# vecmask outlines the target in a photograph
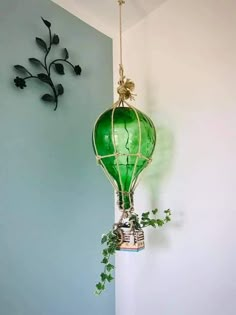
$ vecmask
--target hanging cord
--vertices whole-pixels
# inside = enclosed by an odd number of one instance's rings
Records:
[[[122,5],[125,4],[125,0],[118,0],[119,6],[119,25],[120,29],[119,27],[120,33],[119,32],[120,46],[120,66],[119,64],[120,68],[119,71],[120,77],[120,81],[123,81],[124,76],[123,71],[124,73],[123,66],[123,53],[122,48],[123,50],[122,35]]]
[[[134,94],[132,93],[134,90],[135,86],[134,82],[129,79],[125,80],[123,62],[123,52],[122,33],[122,5],[125,4],[125,0],[118,0],[119,6],[119,23],[120,27],[119,29],[120,49],[120,55],[119,74],[120,78],[119,79],[117,91],[119,95],[119,105],[121,104],[123,105],[124,100],[134,100]]]

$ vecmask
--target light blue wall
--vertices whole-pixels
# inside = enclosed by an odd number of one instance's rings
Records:
[[[114,286],[110,286],[109,290],[101,297],[93,296],[94,286],[101,270],[100,235],[109,228],[113,221],[113,198],[112,189],[100,170],[96,165],[91,145],[91,131],[97,115],[112,103],[112,40],[108,38],[48,0],[0,0],[0,315],[114,315]],[[15,64],[28,64],[27,57],[41,57],[41,52],[34,43],[34,36],[44,37],[47,31],[41,21],[40,16],[50,20],[56,33],[60,35],[61,41],[60,47],[68,47],[72,62],[81,64],[84,73],[80,78],[72,75],[69,68],[65,77],[55,75],[55,79],[63,83],[65,90],[56,112],[40,100],[40,96],[46,92],[44,87],[35,82],[28,82],[29,88],[23,91],[16,89],[12,81],[17,74],[11,67]]]

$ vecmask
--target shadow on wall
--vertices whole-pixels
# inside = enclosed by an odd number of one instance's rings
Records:
[[[168,179],[168,177],[171,173],[173,161],[174,151],[174,138],[173,134],[170,129],[164,126],[159,126],[161,127],[156,127],[157,133],[157,142],[155,151],[152,158],[153,160],[150,168],[147,168],[145,176],[143,182],[149,193],[150,199],[150,203],[151,209],[159,208],[159,198],[160,192],[159,188],[163,182]],[[166,248],[169,247],[169,241],[168,233],[159,233],[154,229],[150,229],[148,235],[149,243],[150,247]],[[172,211],[172,222],[170,223],[171,227],[180,228],[183,226],[183,213],[180,211],[175,211],[175,209],[171,209]],[[154,120],[155,127],[157,125]]]
[[[166,230],[161,233],[154,229],[148,229],[147,233],[148,243],[150,243],[150,248],[166,248],[170,246],[170,239],[168,231],[173,228],[179,229],[183,226],[184,222],[183,212],[181,210],[172,208],[172,203],[168,201],[168,197],[163,198],[164,194],[162,188],[164,183],[168,183],[173,173],[173,165],[175,154],[175,138],[171,128],[169,127],[167,114],[161,105],[159,107],[161,100],[159,99],[160,89],[158,81],[152,79],[153,77],[154,66],[151,58],[150,57],[150,49],[145,49],[141,58],[145,61],[145,66],[143,69],[143,76],[140,80],[139,83],[142,88],[143,93],[142,95],[145,106],[144,110],[151,118],[156,128],[157,133],[156,148],[153,155],[151,165],[145,171],[142,180],[143,185],[148,195],[150,209],[158,208],[161,213],[169,207],[172,212],[172,221],[161,229]],[[150,47],[149,25],[146,18],[142,25],[142,40],[145,42],[141,43],[146,47]],[[162,199],[165,199],[165,209],[162,209]]]
[[[156,148],[153,155],[152,160],[151,168],[147,168],[144,180],[145,185],[147,186],[151,196],[151,206],[153,209],[157,207],[158,201],[158,188],[161,182],[166,179],[171,170],[173,153],[174,149],[174,142],[173,135],[170,130],[163,126],[156,128],[157,134]]]

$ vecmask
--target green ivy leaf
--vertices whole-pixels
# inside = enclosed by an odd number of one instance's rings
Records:
[[[57,63],[55,63],[55,69],[58,74],[63,75],[64,75],[64,68],[63,64]]]
[[[108,252],[111,256],[112,255],[115,253],[116,248],[117,247],[113,245],[108,248]]]
[[[151,221],[150,219],[149,225],[154,226],[152,227],[156,227],[156,220],[152,219]]]
[[[146,213],[142,213],[142,218],[146,219],[149,218],[150,212],[144,212]]]
[[[36,42],[40,48],[41,48],[45,51],[47,51],[47,45],[44,40],[38,37],[35,38]]]
[[[96,284],[97,291],[98,289],[99,291],[102,290],[102,283],[100,282]]]
[[[160,219],[157,219],[156,222],[158,226],[163,226],[164,225],[164,221]]]
[[[153,215],[156,215],[158,211],[158,209],[153,209],[155,210],[152,210]]]
[[[105,256],[102,261],[101,262],[101,263],[106,264],[108,263],[108,260]]]
[[[102,245],[103,244],[107,242],[107,235],[103,235],[101,241]]]
[[[111,274],[108,274],[106,277],[107,281],[110,282],[114,279]]]
[[[49,28],[51,27],[51,23],[43,18],[42,16],[41,18],[45,25]]]
[[[109,272],[114,269],[114,265],[110,264],[109,263],[106,267],[107,271]]]
[[[107,275],[105,273],[101,273],[101,275],[100,276],[102,281],[105,282],[107,278]]]
[[[108,250],[106,249],[104,249],[102,253],[103,256],[108,256]]]

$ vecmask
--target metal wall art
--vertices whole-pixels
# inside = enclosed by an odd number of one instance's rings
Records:
[[[63,48],[61,52],[61,58],[58,58],[51,61],[48,60],[53,47],[58,45],[60,41],[58,34],[53,34],[51,28],[51,23],[43,18],[42,19],[43,22],[48,29],[49,35],[47,42],[41,38],[37,37],[35,39],[36,43],[40,49],[44,52],[44,57],[42,61],[36,58],[32,57],[28,59],[29,63],[36,68],[38,68],[40,72],[34,74],[25,67],[21,65],[14,65],[15,70],[19,72],[22,76],[18,76],[13,80],[17,88],[23,89],[27,86],[26,81],[30,79],[36,79],[43,83],[48,85],[51,90],[51,94],[46,94],[42,95],[41,99],[46,102],[54,104],[54,110],[56,110],[58,105],[58,97],[64,93],[64,88],[62,84],[55,84],[52,78],[52,70],[54,70],[57,74],[61,75],[65,75],[64,64],[69,65],[72,69],[75,75],[81,75],[81,69],[80,65],[73,65],[69,60],[69,54],[67,49]]]

